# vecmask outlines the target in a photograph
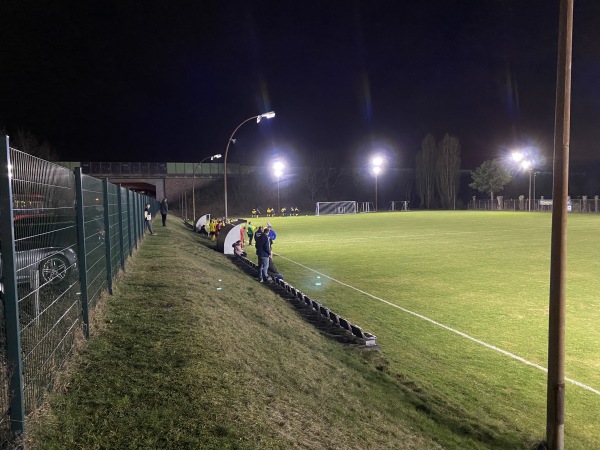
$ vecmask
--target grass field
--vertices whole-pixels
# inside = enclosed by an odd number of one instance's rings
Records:
[[[388,370],[399,377],[418,381],[420,388],[431,394],[429,409],[433,415],[439,403],[456,409],[456,420],[479,422],[484,428],[513,430],[531,440],[545,437],[546,374],[541,368],[547,367],[547,346],[551,216],[547,214],[480,212],[409,212],[334,216],[269,218],[278,234],[274,248],[277,264],[287,281],[332,309],[375,334],[389,363]],[[600,217],[592,215],[570,215],[568,231],[566,377],[584,386],[568,382],[566,389],[566,448],[583,449],[600,448],[600,286],[598,250],[600,246]]]
[[[332,339],[332,331],[287,297],[275,286],[257,283],[255,276],[213,249],[214,243],[192,233],[178,221],[146,238],[114,290],[114,295],[103,300],[93,314],[92,335],[58,381],[46,407],[27,421],[27,448],[36,449],[303,449],[393,449],[502,450],[531,449],[544,439],[546,376],[541,367],[546,365],[549,216],[534,214],[412,212],[333,217],[270,218],[277,231],[276,260],[287,281],[379,337],[380,352],[361,350]],[[595,250],[598,246],[598,217],[570,215],[567,375],[582,385],[567,384],[566,448],[579,450],[600,449],[599,341]]]

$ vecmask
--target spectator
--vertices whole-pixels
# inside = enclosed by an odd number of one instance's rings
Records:
[[[168,199],[164,198],[161,203],[160,206],[160,211],[162,218],[162,224],[164,228],[166,225],[167,216],[168,212],[168,205],[167,200]]]
[[[144,211],[144,219],[145,225],[150,234],[150,235],[154,235],[152,224],[151,206],[148,202]]]
[[[243,250],[241,241],[237,240],[232,246],[234,250],[234,255],[238,257],[246,257],[247,255],[248,254],[244,251]]]
[[[279,272],[272,258],[269,260],[268,275],[273,279],[282,279],[283,281],[283,277]]]
[[[249,246],[252,246],[252,244],[254,236],[254,228],[251,222],[248,222],[247,231],[247,233],[249,241]]]
[[[269,226],[265,229],[265,233],[267,234],[269,241],[270,245],[272,246],[274,241],[276,238],[276,232],[272,229],[270,223]]]
[[[255,245],[256,247],[256,253],[258,258],[259,272],[259,281],[263,283],[269,280],[268,272],[269,262],[272,257],[271,249],[269,241],[267,234],[262,232],[259,227],[255,235],[256,237]]]

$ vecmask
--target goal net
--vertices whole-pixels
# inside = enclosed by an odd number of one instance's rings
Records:
[[[339,201],[337,202],[316,202],[316,208],[315,215],[322,215],[345,214],[357,214],[357,201]]]

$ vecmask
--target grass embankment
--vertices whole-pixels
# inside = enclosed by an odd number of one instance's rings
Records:
[[[157,237],[147,237],[138,254],[132,259],[113,296],[107,299],[99,321],[102,326],[73,365],[61,391],[51,397],[47,414],[28,428],[31,447],[41,449],[74,448],[97,449],[225,449],[229,448],[266,449],[275,448],[352,449],[429,448],[465,449],[470,448],[517,448],[526,446],[515,437],[493,438],[494,431],[461,426],[462,413],[444,399],[420,389],[418,380],[388,375],[382,355],[342,345],[324,336],[274,291],[247,275],[226,257],[201,244],[201,239],[173,220],[168,228],[159,227]]]

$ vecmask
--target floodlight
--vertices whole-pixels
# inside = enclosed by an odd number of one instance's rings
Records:
[[[383,163],[383,158],[380,156],[376,156],[374,157],[373,157],[371,162],[373,166],[378,167],[382,165]]]
[[[511,159],[515,162],[520,162],[524,157],[523,153],[520,151],[513,151],[511,155]]]
[[[263,117],[264,118],[270,119],[275,117],[275,113],[274,111],[272,111],[270,112],[257,116],[257,123],[259,123]]]
[[[530,160],[524,160],[522,161],[521,162],[521,167],[523,170],[527,170],[531,168],[533,164],[532,163]]]

